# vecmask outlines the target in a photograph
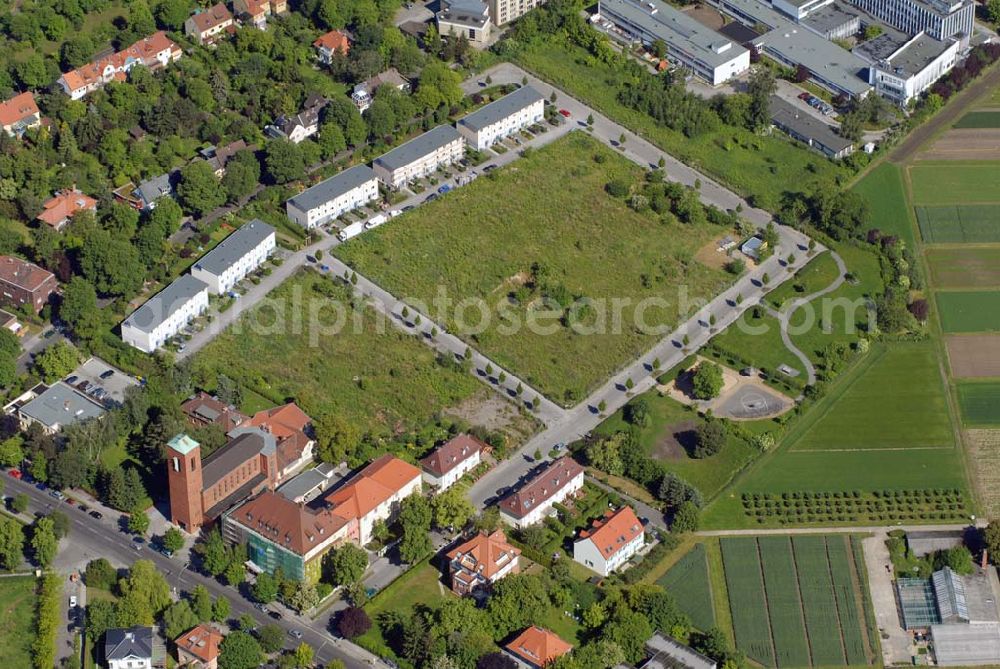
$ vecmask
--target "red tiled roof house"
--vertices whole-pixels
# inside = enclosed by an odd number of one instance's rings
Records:
[[[214,44],[224,32],[232,32],[234,28],[234,19],[232,14],[223,2],[194,14],[185,21],[185,33],[202,45]]]
[[[349,53],[350,45],[348,37],[342,32],[337,30],[333,30],[316,39],[312,44],[317,51],[317,55],[321,63],[328,65],[332,62],[335,53],[339,53],[346,56]]]
[[[563,655],[571,651],[572,646],[550,631],[536,626],[532,626],[527,628],[506,645],[505,649],[521,667],[526,667],[530,669],[541,669]]]
[[[98,201],[73,188],[59,191],[43,204],[43,211],[35,218],[45,223],[57,231],[62,231],[74,216],[81,211],[89,211],[96,212]]]
[[[204,392],[200,392],[189,398],[181,405],[181,409],[190,424],[197,427],[211,425],[218,425],[227,433],[243,424],[248,418],[232,405],[228,405],[217,398]]]
[[[358,541],[362,546],[370,542],[374,525],[379,520],[390,522],[397,516],[401,501],[412,494],[421,490],[422,480],[420,470],[405,461],[387,454],[369,464],[345,484],[327,495],[325,499],[333,508],[335,513],[347,519],[358,519]]]
[[[568,455],[551,462],[518,491],[502,500],[499,505],[501,519],[517,528],[523,528],[542,521],[553,508],[554,504],[562,502],[582,489],[584,482],[584,469]]]
[[[645,544],[644,528],[630,506],[624,506],[616,511],[607,511],[602,518],[594,521],[589,529],[581,531],[578,539],[574,544],[574,560],[603,576],[607,576],[627,563],[629,559],[642,549]]]
[[[499,529],[491,534],[483,532],[455,548],[447,554],[449,561],[449,572],[452,591],[461,596],[488,592],[492,584],[508,575],[519,571],[519,558],[521,551],[508,543],[505,533]]]
[[[24,92],[0,104],[0,125],[10,136],[20,136],[29,128],[37,127],[41,125],[40,111],[36,103],[34,96],[31,92]]]
[[[213,627],[204,624],[200,624],[178,637],[175,641],[178,662],[177,666],[195,669],[217,669],[220,650],[219,647],[223,639],[223,635]]]
[[[456,482],[466,473],[470,471],[481,463],[481,451],[489,446],[469,434],[460,434],[439,447],[420,461],[423,472],[423,478],[424,482],[442,491],[448,488]]]
[[[262,429],[275,437],[277,441],[277,457],[279,469],[278,478],[279,482],[312,461],[313,449],[315,442],[312,436],[312,419],[293,402],[281,406],[258,412],[250,419],[248,425]]]
[[[158,31],[152,35],[140,40],[123,50],[87,64],[63,74],[58,81],[68,96],[75,100],[83,98],[89,93],[102,87],[113,80],[124,81],[132,67],[141,65],[155,70],[179,59],[183,54],[182,49],[166,36],[166,32]]]
[[[36,313],[42,309],[48,301],[50,296],[58,290],[58,284],[53,274],[35,264],[13,256],[0,256],[0,289],[2,289],[2,303],[14,307],[27,306]]]

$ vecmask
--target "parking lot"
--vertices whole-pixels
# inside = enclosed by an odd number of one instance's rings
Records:
[[[68,384],[99,400],[108,401],[113,401],[120,404],[124,401],[127,388],[139,386],[139,380],[113,367],[99,358],[92,357],[82,364],[69,376],[65,380]],[[103,390],[104,396],[99,392]]]

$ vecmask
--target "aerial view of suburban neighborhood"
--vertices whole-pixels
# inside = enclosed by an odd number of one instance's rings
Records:
[[[1000,0],[220,0],[0,0],[0,669],[812,669],[920,666],[1000,667]]]

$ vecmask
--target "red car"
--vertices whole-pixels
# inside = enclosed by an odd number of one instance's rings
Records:
[[[18,469],[12,469],[10,470],[9,471],[9,475],[14,478],[17,479],[21,479],[22,477],[22,472]]]
[[[804,93],[799,94],[798,98],[804,101],[808,101],[811,96],[811,94],[807,92],[802,92]]]
[[[568,118],[572,115],[571,114],[568,110],[564,109],[560,109],[558,113],[567,118]]]

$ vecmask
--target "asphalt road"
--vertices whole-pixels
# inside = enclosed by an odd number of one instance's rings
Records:
[[[294,648],[303,640],[315,649],[317,662],[324,664],[334,659],[341,659],[349,669],[386,665],[365,650],[344,640],[336,638],[327,631],[328,617],[324,616],[314,622],[300,616],[280,605],[270,605],[282,614],[282,619],[274,620],[266,616],[249,600],[235,590],[197,572],[185,568],[180,559],[168,558],[143,546],[137,551],[131,536],[120,531],[117,526],[117,518],[107,513],[102,520],[96,520],[78,509],[57,501],[48,494],[28,484],[8,476],[4,473],[6,484],[5,494],[9,496],[24,493],[30,497],[29,513],[41,512],[46,513],[55,508],[64,512],[70,520],[69,536],[61,542],[60,556],[81,563],[103,556],[119,567],[128,566],[138,559],[150,559],[164,575],[176,596],[182,591],[190,592],[196,585],[204,585],[214,597],[223,596],[231,602],[231,620],[246,614],[253,616],[260,626],[270,623],[277,624],[287,631],[298,630],[302,633],[302,640],[287,636],[286,648]],[[65,647],[59,647],[60,654],[65,654]],[[64,613],[67,602],[63,601]]]

